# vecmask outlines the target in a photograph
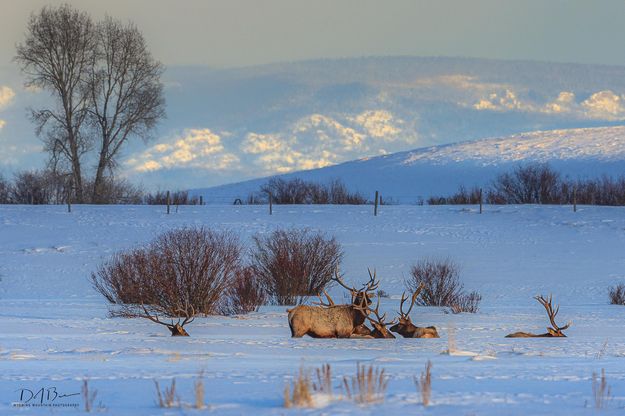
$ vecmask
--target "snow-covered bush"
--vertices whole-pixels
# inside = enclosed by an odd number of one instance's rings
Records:
[[[196,314],[219,314],[227,312],[229,289],[241,269],[240,256],[242,249],[238,238],[227,232],[218,232],[203,228],[186,228],[165,232],[146,247],[117,254],[101,265],[91,277],[94,288],[111,302],[110,312],[112,316],[133,317],[144,317],[167,326],[172,331],[172,335],[187,335],[176,333],[185,324],[190,322]],[[159,317],[171,318],[171,323],[162,322]],[[179,329],[173,322],[173,318],[178,318]]]
[[[405,283],[408,289],[413,292],[423,284],[423,287],[416,301],[418,305],[427,306],[440,306],[449,307],[453,313],[468,312],[474,313],[477,312],[481,298],[478,292],[465,293],[463,284],[460,282],[459,269],[455,263],[449,259],[439,260],[425,259],[418,262],[412,266],[410,275]]]
[[[267,235],[257,235],[253,238],[255,246],[251,254],[251,267],[272,303],[282,305],[288,305],[301,302],[303,296],[311,296],[319,294],[333,276],[340,264],[343,256],[342,248],[335,238],[328,238],[323,234],[304,229],[290,229],[288,230],[277,230]]]
[[[610,287],[608,293],[610,301],[610,304],[621,305],[625,305],[625,284],[619,283],[618,285]]]

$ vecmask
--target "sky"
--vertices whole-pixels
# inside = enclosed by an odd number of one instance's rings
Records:
[[[154,56],[169,68],[196,67],[224,69],[323,58],[346,58],[380,56],[443,56],[610,65],[625,65],[622,42],[625,37],[625,1],[548,1],[456,0],[418,1],[321,0],[313,1],[285,0],[243,1],[173,0],[65,0],[96,18],[108,15],[136,23],[143,33]],[[121,172],[130,174],[140,166],[161,167],[141,171],[141,180],[153,187],[161,186],[168,171],[177,167],[187,168],[187,178],[193,178],[193,185],[212,185],[297,169],[323,166],[351,159],[413,148],[438,142],[424,140],[428,114],[421,113],[401,114],[392,99],[379,94],[369,108],[360,107],[325,113],[298,114],[281,126],[254,125],[246,116],[248,104],[220,94],[221,100],[238,104],[236,123],[218,127],[206,109],[206,119],[185,117],[185,113],[198,112],[198,108],[210,104],[196,96],[177,97],[176,85],[183,85],[185,91],[195,91],[189,80],[168,77],[166,86],[169,119],[155,134],[155,140],[143,147],[138,145],[128,150]],[[25,89],[13,59],[16,44],[23,40],[29,14],[46,5],[60,5],[60,1],[30,0],[2,0],[0,15],[0,174],[41,167],[44,159],[39,142],[27,117],[26,107],[40,101],[41,97]],[[530,104],[517,104],[523,99],[536,100],[522,89],[516,90],[505,83],[492,84],[461,73],[434,82],[443,90],[463,90],[455,105],[496,115],[505,112],[533,112],[545,117],[546,111],[530,111]],[[625,92],[608,86],[588,91],[563,90],[532,105],[534,109],[565,99],[568,106],[577,112],[601,98],[601,117],[578,116],[583,120],[621,122]],[[194,152],[185,148],[181,158],[155,164],[155,150],[169,146],[174,151],[189,138],[213,159],[177,166]],[[265,88],[289,90],[284,94],[293,94],[276,105],[303,93],[269,82],[259,88],[261,98]],[[340,153],[329,143],[346,143],[345,134],[360,144]],[[267,155],[257,150],[261,139],[264,146],[270,144],[278,155]],[[478,104],[494,98],[505,104],[477,108]],[[197,94],[211,95],[211,90],[203,85]],[[327,97],[312,107],[323,107],[332,100]],[[229,112],[217,107],[219,117],[228,118]],[[480,129],[486,136],[504,131]],[[200,85],[202,77],[192,80]],[[261,155],[249,161],[249,155]],[[210,163],[213,169],[202,169]],[[240,165],[254,166],[247,170]]]
[[[625,33],[625,0],[586,1],[538,0],[511,1],[503,0],[402,0],[382,1],[360,0],[322,0],[310,1],[288,0],[181,0],[72,0],[66,1],[96,16],[107,14],[136,22],[143,31],[155,55],[168,65],[205,65],[217,67],[245,66],[273,62],[320,58],[390,55],[460,56],[624,65],[625,54],[620,52]],[[0,16],[0,65],[9,64],[14,53],[14,45],[22,39],[26,20],[31,12],[47,4],[58,4],[62,2],[38,0],[3,0]]]

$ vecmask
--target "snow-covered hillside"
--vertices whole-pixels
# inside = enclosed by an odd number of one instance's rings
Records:
[[[596,177],[604,174],[618,176],[625,174],[625,126],[528,132],[501,138],[495,138],[431,147],[352,161],[324,168],[281,175],[285,178],[297,177],[322,183],[339,177],[351,189],[370,195],[378,189],[385,197],[401,203],[412,203],[432,195],[448,195],[457,190],[461,184],[468,187],[488,185],[498,173],[512,169],[521,164],[540,162],[547,163],[560,172],[572,178],[583,178]],[[262,178],[244,182],[205,189],[192,190],[193,194],[202,195],[207,202],[226,203],[238,198],[245,198],[250,192],[257,191],[269,178]]]
[[[0,414],[79,414],[74,408],[16,408],[21,389],[54,388],[58,395],[80,393],[83,377],[97,393],[95,404],[104,406],[96,415],[146,415],[205,414],[193,409],[158,409],[154,379],[164,388],[175,378],[181,401],[193,404],[193,383],[203,370],[205,400],[212,414],[241,415],[326,414],[549,415],[595,414],[591,377],[604,367],[612,395],[604,414],[622,414],[625,403],[625,307],[607,305],[607,286],[625,281],[625,212],[622,208],[582,207],[575,213],[565,206],[520,206],[490,207],[480,216],[474,207],[387,206],[375,218],[368,206],[276,206],[271,217],[262,206],[190,206],[168,215],[158,206],[75,206],[71,215],[61,206],[0,206]],[[346,251],[342,269],[349,283],[358,284],[365,279],[367,267],[375,267],[382,287],[391,297],[382,301],[381,310],[395,317],[410,265],[421,257],[450,257],[460,265],[462,280],[468,290],[478,290],[484,297],[478,314],[448,315],[438,308],[416,307],[412,313],[413,322],[437,326],[441,339],[353,340],[290,339],[285,307],[263,307],[260,312],[240,317],[199,317],[187,327],[192,337],[171,338],[165,328],[143,319],[108,319],[106,301],[92,289],[87,278],[100,262],[116,251],[143,244],[162,231],[191,224],[232,229],[248,244],[252,234],[286,226],[309,227],[335,235]],[[311,369],[328,362],[333,368],[335,393],[340,394],[341,377],[355,374],[357,362],[383,367],[390,381],[385,402],[367,408],[339,398],[309,412],[282,408],[282,390],[302,366]],[[565,339],[508,339],[503,336],[516,330],[541,331],[549,324],[543,308],[531,298],[535,295],[552,293],[561,306],[558,321],[574,321]],[[412,378],[420,375],[427,360],[433,361],[432,403],[424,409]],[[56,397],[56,403],[83,406],[80,396]],[[339,287],[330,291],[335,300],[344,298]],[[459,351],[447,353],[452,336]]]

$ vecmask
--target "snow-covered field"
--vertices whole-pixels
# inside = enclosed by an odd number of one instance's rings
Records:
[[[605,413],[622,414],[625,403],[625,307],[607,305],[607,286],[625,281],[625,208],[582,207],[574,214],[569,206],[487,206],[480,216],[475,207],[383,206],[378,218],[372,215],[372,207],[276,206],[271,217],[264,206],[213,206],[183,207],[168,216],[160,206],[75,206],[71,215],[61,206],[0,206],[0,414],[78,414],[74,408],[16,408],[21,389],[55,388],[60,395],[80,392],[83,378],[88,378],[104,413],[113,415],[196,414],[207,410],[157,408],[154,378],[163,386],[175,377],[182,402],[193,403],[193,383],[203,370],[208,410],[215,414],[448,414],[452,415],[551,414],[595,414],[591,383],[592,373],[604,369],[613,395]],[[441,339],[343,340],[291,339],[284,307],[266,307],[248,316],[199,318],[187,327],[192,337],[170,337],[165,328],[145,320],[109,319],[105,301],[91,288],[88,277],[100,262],[116,251],[145,243],[165,229],[199,224],[236,231],[248,242],[251,235],[283,226],[312,227],[336,236],[344,247],[346,281],[356,284],[366,280],[366,267],[375,267],[382,286],[392,297],[383,301],[382,308],[394,316],[411,263],[422,257],[450,257],[458,263],[467,290],[477,289],[484,296],[479,314],[450,315],[437,308],[414,308],[413,322],[437,326]],[[357,362],[384,367],[390,379],[385,403],[364,407],[340,399],[310,411],[283,409],[281,400],[285,384],[303,367],[313,369],[324,363],[331,363],[337,388],[343,375],[354,375]],[[561,307],[558,322],[573,321],[565,339],[505,339],[505,334],[519,330],[543,332],[548,323],[544,310],[531,296],[552,293]],[[412,378],[422,372],[427,359],[433,362],[432,404],[423,408]],[[447,354],[449,333],[453,333],[457,349],[474,354]],[[55,403],[83,405],[80,396],[57,398]],[[343,297],[340,289],[333,289],[334,299]]]

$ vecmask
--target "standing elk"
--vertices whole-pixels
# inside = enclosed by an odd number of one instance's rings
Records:
[[[327,305],[320,300],[319,306],[300,305],[288,310],[288,320],[292,337],[301,337],[305,335],[315,338],[349,338],[354,332],[363,334],[370,331],[364,325],[372,297],[371,292],[377,289],[379,283],[376,279],[375,271],[372,275],[369,270],[370,279],[360,290],[347,286],[336,271],[333,280],[351,292],[351,304],[335,305],[325,290],[324,292],[328,300]]]
[[[559,327],[555,322],[555,318],[559,310],[559,306],[556,306],[555,311],[552,306],[552,298],[551,294],[546,300],[542,295],[534,297],[546,310],[552,327],[547,327],[547,333],[541,334],[537,334],[522,332],[517,332],[506,335],[507,338],[519,338],[542,337],[566,337],[562,331],[567,330],[570,326],[572,322],[568,322],[564,327]]]
[[[439,338],[438,332],[434,326],[424,327],[418,327],[413,324],[409,315],[415,303],[416,299],[424,287],[422,283],[413,294],[410,306],[407,312],[403,313],[403,305],[407,298],[404,291],[401,298],[399,317],[398,322],[390,328],[390,330],[399,334],[406,338]]]

